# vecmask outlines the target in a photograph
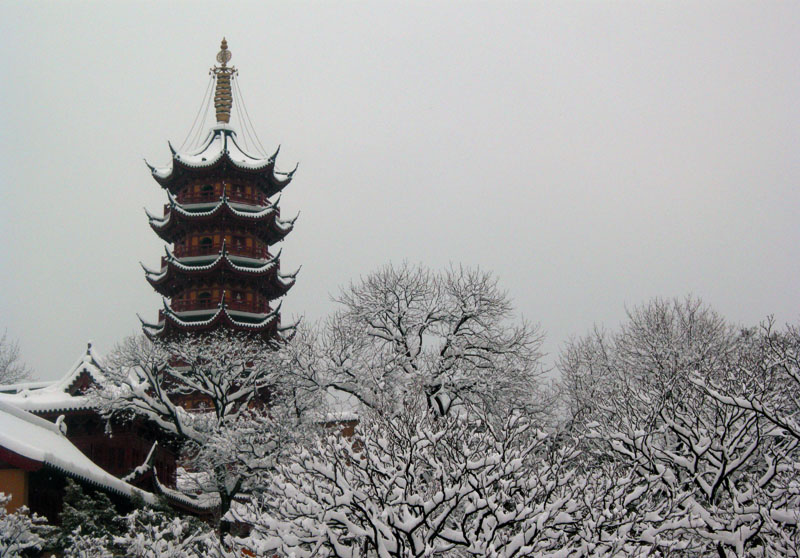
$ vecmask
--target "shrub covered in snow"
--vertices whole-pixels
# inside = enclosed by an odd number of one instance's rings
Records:
[[[13,558],[38,555],[38,551],[43,548],[51,531],[44,519],[34,514],[30,514],[25,506],[21,507],[12,513],[8,513],[7,506],[11,500],[10,496],[0,492],[0,558]]]

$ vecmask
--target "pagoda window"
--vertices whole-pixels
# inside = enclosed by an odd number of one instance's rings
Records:
[[[233,187],[233,191],[234,195],[241,196],[244,194],[244,189],[242,185],[240,184],[234,184]]]
[[[212,247],[213,243],[213,239],[210,237],[202,237],[199,242],[201,253],[209,253]]]
[[[240,249],[245,247],[245,241],[244,237],[240,236],[236,236],[234,237],[233,238],[233,246]]]
[[[206,198],[204,199],[209,199],[213,198],[214,192],[214,186],[212,185],[205,185],[203,186],[202,186],[200,191],[201,197]]]
[[[211,297],[211,293],[207,291],[203,291],[198,294],[197,299],[200,306],[203,307],[210,305]]]
[[[236,302],[241,302],[244,300],[243,293],[240,291],[235,291],[233,294],[233,300]]]

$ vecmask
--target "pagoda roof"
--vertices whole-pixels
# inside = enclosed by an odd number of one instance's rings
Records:
[[[229,310],[225,302],[225,293],[223,292],[222,299],[216,310],[210,315],[202,319],[194,320],[188,318],[197,316],[197,311],[177,313],[170,308],[166,300],[163,301],[163,320],[156,324],[145,322],[140,316],[139,318],[147,335],[156,336],[173,329],[180,331],[201,331],[211,329],[223,325],[235,330],[256,333],[264,333],[274,331],[281,335],[282,331],[294,330],[296,324],[282,327],[279,325],[281,304],[272,311],[264,314],[258,314]]]
[[[180,177],[205,172],[223,167],[256,177],[260,187],[269,196],[279,192],[290,182],[298,167],[289,172],[279,172],[275,170],[275,162],[280,148],[271,156],[267,158],[254,157],[246,152],[237,142],[236,133],[228,123],[217,123],[209,132],[201,147],[195,151],[179,152],[170,145],[173,160],[169,166],[155,167],[148,164],[154,178],[164,187],[169,189]]]
[[[184,263],[176,257],[165,247],[166,255],[165,259],[166,265],[159,271],[152,270],[140,263],[145,272],[147,280],[154,286],[163,284],[175,275],[202,275],[222,269],[241,276],[256,277],[262,277],[274,274],[276,278],[287,290],[294,284],[299,269],[291,274],[282,274],[278,271],[281,251],[270,259],[252,266],[241,264],[250,259],[228,254],[224,243],[221,251],[212,261],[205,263]]]
[[[41,414],[79,410],[92,409],[93,405],[87,396],[80,391],[81,379],[85,378],[88,384],[101,385],[105,380],[99,358],[89,342],[85,352],[61,379],[48,383],[43,387],[29,389],[25,388],[21,389],[15,393],[0,393],[0,402],[5,402],[23,410]]]
[[[160,237],[168,241],[172,238],[172,234],[178,226],[198,220],[202,221],[219,218],[230,218],[237,221],[249,224],[266,222],[272,225],[273,234],[270,239],[269,245],[280,241],[293,229],[297,216],[290,220],[281,220],[277,217],[279,213],[278,201],[268,206],[256,206],[257,210],[249,210],[243,209],[247,205],[234,203],[224,194],[217,203],[210,207],[206,204],[193,204],[181,205],[169,191],[170,212],[165,217],[158,217],[151,214],[145,209],[151,226]]]

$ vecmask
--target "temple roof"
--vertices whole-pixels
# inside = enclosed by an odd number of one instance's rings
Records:
[[[109,491],[129,497],[139,496],[150,504],[157,504],[157,498],[152,494],[132,486],[128,483],[111,475],[92,461],[67,439],[58,426],[4,401],[0,401],[0,448],[4,449],[4,459],[12,462],[11,464],[26,470],[36,470],[46,465],[61,472],[66,475]]]
[[[276,296],[282,296],[294,285],[299,269],[291,274],[282,274],[279,270],[280,251],[272,259],[261,262],[228,254],[225,245],[216,257],[211,256],[200,263],[183,263],[166,248],[165,267],[158,271],[152,270],[141,264],[145,272],[147,281],[159,292],[170,297],[169,285],[173,280],[181,276],[204,275],[223,270],[241,278],[270,278],[274,279],[268,286],[272,286]],[[253,265],[241,265],[250,261],[258,262]]]
[[[170,206],[170,212],[163,217],[158,217],[151,214],[145,209],[152,228],[164,240],[171,241],[173,231],[182,224],[199,220],[203,221],[211,219],[228,218],[248,224],[267,222],[271,227],[267,231],[273,232],[265,239],[269,245],[280,241],[292,230],[297,217],[290,220],[282,220],[278,219],[279,210],[277,201],[269,206],[251,206],[256,210],[247,210],[248,205],[231,202],[224,193],[220,201],[210,207],[206,204],[180,205],[168,191]]]
[[[92,404],[83,393],[84,386],[104,383],[104,377],[98,357],[90,342],[86,351],[60,380],[44,383],[43,387],[21,389],[15,393],[0,393],[0,402],[5,402],[23,410],[38,413],[50,413],[93,408]]]
[[[201,147],[197,151],[185,152],[177,152],[170,143],[172,154],[172,162],[169,166],[161,167],[148,166],[157,182],[168,189],[178,178],[187,174],[193,174],[223,167],[257,178],[258,186],[269,196],[276,194],[289,184],[297,168],[289,172],[275,172],[275,162],[279,149],[271,157],[265,158],[253,157],[241,148],[236,139],[236,133],[228,123],[218,123],[209,132]]]
[[[228,309],[225,303],[223,294],[223,298],[215,311],[209,316],[202,319],[194,320],[189,319],[189,312],[175,313],[164,300],[163,318],[158,324],[148,323],[139,317],[145,331],[149,335],[159,335],[175,326],[179,331],[199,331],[211,329],[221,325],[225,325],[236,330],[257,333],[274,331],[280,334],[285,331],[293,331],[297,325],[280,326],[280,305],[272,311],[265,314],[253,314]],[[193,310],[191,317],[198,315]]]

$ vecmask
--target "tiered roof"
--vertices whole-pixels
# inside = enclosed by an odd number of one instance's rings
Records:
[[[223,244],[220,254],[180,259],[176,257],[165,247],[164,267],[157,271],[148,268],[140,263],[145,272],[148,281],[156,291],[165,296],[172,296],[189,278],[221,272],[240,279],[257,281],[258,290],[272,299],[283,296],[294,285],[299,269],[291,274],[281,274],[279,268],[280,252],[269,260],[261,261],[229,254]]]
[[[269,206],[255,206],[231,202],[225,192],[216,204],[180,204],[169,191],[169,212],[163,217],[155,216],[146,211],[152,229],[166,242],[173,242],[177,235],[188,228],[206,224],[211,221],[220,222],[232,221],[241,226],[261,225],[254,228],[257,237],[269,245],[279,242],[292,230],[297,217],[289,220],[279,220],[278,200]]]
[[[236,141],[236,133],[228,123],[220,122],[210,130],[200,149],[192,152],[178,152],[169,144],[173,159],[169,166],[159,167],[148,165],[155,180],[164,188],[176,194],[187,178],[207,175],[211,172],[219,170],[234,176],[238,175],[249,178],[269,197],[279,192],[289,184],[298,167],[289,172],[280,172],[275,170],[275,163],[280,147],[271,157],[265,158],[254,157],[246,152]]]
[[[182,332],[200,332],[210,330],[222,325],[234,330],[251,333],[267,334],[279,338],[289,338],[294,331],[297,324],[285,326],[280,326],[280,304],[273,310],[267,313],[254,313],[230,310],[225,302],[225,293],[223,292],[221,301],[215,309],[190,311],[178,313],[172,310],[165,300],[159,323],[149,323],[139,317],[147,336],[156,336],[168,333],[173,329]]]

